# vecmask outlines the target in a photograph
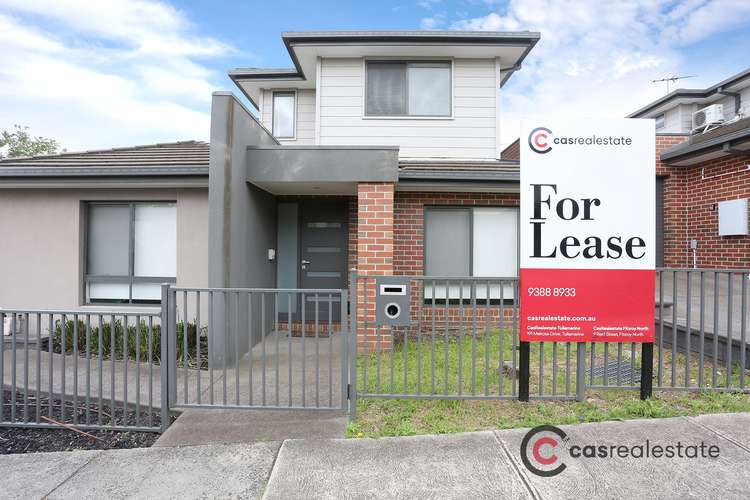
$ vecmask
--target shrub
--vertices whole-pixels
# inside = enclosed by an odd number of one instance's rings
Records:
[[[123,321],[118,319],[113,322],[109,322],[90,326],[88,337],[88,348],[92,356],[101,356],[105,358],[124,359],[136,360],[136,353],[140,361],[149,362],[160,362],[161,356],[161,325],[152,325],[150,341],[151,358],[149,360],[149,330],[148,323],[143,320],[137,325],[128,323],[126,336]],[[87,341],[86,324],[83,320],[78,320],[78,329],[76,333],[74,320],[67,320],[64,324],[59,320],[54,323],[53,344],[61,353],[63,349],[62,333],[64,329],[64,353],[73,353],[75,345],[81,355],[85,355],[87,351]],[[189,363],[196,360],[196,323],[187,323],[187,342],[188,348],[187,359]],[[185,325],[181,322],[176,324],[176,344],[178,365],[184,365],[185,358],[184,347]],[[202,351],[207,339],[201,335]],[[124,352],[127,345],[127,353]]]

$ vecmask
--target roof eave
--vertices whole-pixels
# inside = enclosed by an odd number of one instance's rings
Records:
[[[713,150],[721,149],[725,145],[733,146],[731,145],[738,141],[746,140],[750,138],[750,127],[728,134],[719,136],[713,139],[697,144],[689,144],[685,142],[676,145],[666,149],[660,155],[661,160],[667,163],[681,161],[691,158],[690,156]]]
[[[392,43],[418,42],[425,43],[486,43],[515,46],[526,45],[525,49],[512,68],[507,71],[501,80],[500,84],[501,88],[512,74],[520,68],[523,61],[542,36],[539,32],[476,32],[446,31],[420,31],[402,32],[384,31],[380,32],[372,31],[321,31],[319,32],[282,32],[282,39],[294,68],[284,68],[273,70],[254,68],[237,68],[228,72],[228,76],[258,110],[258,105],[238,82],[245,80],[298,80],[303,81],[307,79],[302,69],[294,49],[294,45],[329,43],[381,43],[385,41]]]

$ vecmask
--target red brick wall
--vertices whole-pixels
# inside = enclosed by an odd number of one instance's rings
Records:
[[[718,202],[744,198],[750,198],[750,171],[746,170],[746,165],[750,164],[750,158],[726,157],[689,168],[687,173],[688,221],[687,239],[698,239],[697,258],[697,267],[720,268],[750,268],[750,236],[718,236]]]
[[[394,228],[394,275],[422,275],[424,271],[423,267],[424,257],[424,206],[519,206],[519,195],[506,193],[457,193],[423,192],[397,192],[395,201]]]
[[[357,270],[359,275],[392,275],[394,268],[394,183],[362,183],[358,185],[357,210]],[[375,318],[375,289],[374,280],[359,279],[357,292],[358,314],[358,323],[357,334],[359,347],[368,352],[377,348],[390,349],[392,342],[392,335],[390,330],[386,328],[363,327],[364,318],[372,322]],[[367,280],[367,306],[365,310],[365,280]]]
[[[394,275],[402,275],[419,276],[424,274],[424,207],[435,206],[519,206],[519,195],[515,193],[453,193],[431,192],[397,192],[395,201],[394,230]],[[465,327],[472,323],[472,309],[470,305],[461,309],[456,306],[450,306],[447,312],[449,329],[456,330],[463,320]],[[501,309],[498,305],[478,308],[477,318],[481,329],[485,323],[485,315],[489,315],[492,326],[497,327]],[[412,280],[412,319],[417,320],[422,292],[417,282]],[[441,331],[445,325],[446,309],[438,305],[435,309],[436,328]],[[433,308],[424,306],[423,329],[431,328]],[[512,315],[512,308],[506,306],[503,313],[507,316]]]
[[[664,250],[664,264],[668,267],[692,267],[693,259],[689,243],[692,238],[698,240],[697,266],[707,268],[750,268],[750,236],[718,236],[718,202],[750,197],[750,172],[744,169],[750,162],[748,158],[730,156],[687,167],[668,166],[658,160],[661,150],[688,139],[684,136],[657,136],[657,175],[665,177]]]
[[[687,244],[686,229],[687,198],[686,185],[686,170],[681,167],[671,167],[660,161],[660,155],[663,150],[687,140],[687,136],[677,135],[656,135],[656,176],[664,178],[664,267],[686,267],[689,248]]]

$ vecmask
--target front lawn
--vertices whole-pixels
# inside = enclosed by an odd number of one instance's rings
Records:
[[[483,430],[532,427],[544,424],[554,425],[642,418],[659,418],[710,413],[739,412],[750,412],[750,397],[746,394],[696,392],[686,393],[660,393],[650,400],[640,401],[637,392],[618,390],[595,391],[589,389],[586,402],[564,401],[533,401],[526,403],[515,401],[425,400],[400,400],[368,399],[359,401],[357,419],[348,426],[347,437],[374,437],[453,433]]]
[[[656,418],[726,412],[750,412],[750,396],[746,394],[703,392],[654,391],[655,397],[647,401],[640,401],[636,383],[636,390],[587,389],[585,401],[534,401],[523,403],[513,400],[432,400],[359,398],[357,419],[348,426],[348,437],[372,437],[463,432],[489,429],[529,427],[545,424],[566,424],[640,418]],[[495,395],[512,393],[512,333],[495,330],[484,336],[445,337],[437,336],[434,345],[426,334],[421,342],[411,338],[405,343],[398,341],[393,351],[358,356],[358,391],[362,393],[431,394],[484,394]],[[540,379],[544,394],[575,394],[575,346],[570,354],[571,372],[567,378],[565,370],[568,353],[564,344],[532,344],[530,388],[532,396],[539,394]],[[684,384],[687,376],[689,386],[709,387],[713,365],[709,360],[704,363],[703,384],[698,384],[699,365],[695,354],[688,361],[683,354],[678,353],[674,364],[676,384]],[[638,373],[640,366],[639,348],[632,358],[630,344],[624,344],[621,365],[628,365]],[[672,352],[666,347],[662,354],[663,384],[669,386],[672,367]],[[716,387],[725,386],[727,376],[723,367],[718,367]],[[600,345],[593,355],[598,366],[604,363],[603,349]],[[617,362],[617,347],[611,344],[608,362]],[[740,374],[736,368],[730,375],[733,386],[738,386]],[[655,352],[655,377],[658,369],[658,353]],[[591,354],[587,349],[586,364],[590,364]],[[594,383],[602,384],[601,377],[594,377]],[[543,369],[541,380],[538,373],[541,365]],[[610,377],[609,385],[617,381]]]

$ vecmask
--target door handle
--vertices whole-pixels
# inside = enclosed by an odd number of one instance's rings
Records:
[[[311,263],[310,261],[306,260],[303,259],[301,262],[302,265],[307,265]]]

